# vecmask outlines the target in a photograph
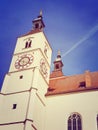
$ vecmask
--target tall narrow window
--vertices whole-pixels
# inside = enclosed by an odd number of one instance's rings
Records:
[[[55,68],[58,69],[59,69],[59,64],[56,64]]]
[[[25,46],[25,48],[30,48],[31,46],[32,40],[28,39],[28,41],[26,41]]]
[[[26,41],[25,46],[25,48],[28,48],[28,41]]]
[[[38,29],[39,28],[39,24],[37,22],[35,25],[35,29]]]
[[[73,113],[75,114],[70,115],[68,119],[68,130],[82,130],[81,117],[78,113]]]
[[[28,47],[32,47],[31,46],[32,41],[30,39],[28,46]]]

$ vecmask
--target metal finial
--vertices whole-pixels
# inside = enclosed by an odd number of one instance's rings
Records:
[[[40,10],[40,16],[42,16],[42,10]]]
[[[60,51],[59,49],[57,55],[61,55]]]
[[[61,60],[61,56],[60,51],[58,51],[56,61],[60,61]]]

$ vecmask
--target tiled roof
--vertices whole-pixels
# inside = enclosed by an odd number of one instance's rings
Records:
[[[37,30],[32,30],[25,34],[20,37],[26,36],[32,34],[38,33],[39,32],[43,32],[39,29],[35,29]]]
[[[83,74],[79,74],[70,76],[66,76],[62,75],[58,77],[50,77],[49,87],[47,91],[46,96],[52,95],[63,94],[77,92],[91,91],[98,90],[98,72],[91,72],[87,71]],[[52,73],[51,75],[53,75]]]

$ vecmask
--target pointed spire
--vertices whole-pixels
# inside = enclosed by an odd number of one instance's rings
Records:
[[[42,16],[42,10],[40,10],[40,16]]]
[[[41,18],[42,20],[42,10],[40,10],[38,18]]]

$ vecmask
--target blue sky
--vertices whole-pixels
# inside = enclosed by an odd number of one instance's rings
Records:
[[[52,63],[56,57],[58,49],[59,51],[60,49],[62,57],[62,60],[64,64],[63,71],[65,75],[67,75],[80,74],[85,72],[85,70],[96,71],[98,70],[98,0],[34,0],[1,0],[0,3],[0,57],[1,61],[0,68],[0,87],[2,83],[4,76],[8,71],[12,56],[15,46],[17,37],[20,36],[25,33],[32,29],[32,20],[38,16],[40,10],[44,11],[43,12],[43,16],[44,22],[46,26],[45,31],[47,37],[52,47],[53,50]],[[53,66],[51,69],[53,70]]]

